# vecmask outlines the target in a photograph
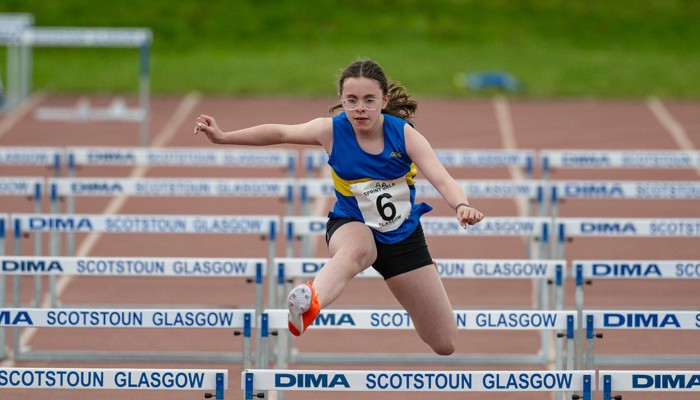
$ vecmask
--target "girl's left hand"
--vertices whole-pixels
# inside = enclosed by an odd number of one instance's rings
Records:
[[[459,207],[457,211],[457,218],[461,226],[466,229],[467,225],[473,225],[481,221],[484,217],[483,213],[475,208],[471,207]]]

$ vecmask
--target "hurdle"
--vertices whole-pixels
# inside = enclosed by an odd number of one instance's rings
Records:
[[[599,390],[603,392],[603,399],[607,400],[609,399],[618,400],[622,399],[622,395],[615,394],[621,392],[652,392],[660,394],[670,392],[695,393],[700,392],[700,371],[696,370],[692,371],[688,370],[671,370],[667,371],[653,370],[640,370],[630,371],[608,370],[599,370],[598,375],[599,382],[598,385]]]
[[[206,391],[213,390],[215,393],[205,393],[205,398],[224,399],[224,392],[228,387],[228,371],[211,369],[145,369],[123,368],[0,368],[0,379],[3,383],[0,390],[19,389],[36,389],[55,390],[59,389],[90,390],[133,390]]]
[[[503,330],[507,331],[536,330],[556,331],[562,333],[561,337],[566,339],[566,365],[572,370],[575,356],[573,344],[576,315],[576,311],[558,311],[538,310],[534,311],[512,310],[454,310],[458,330]],[[354,364],[370,363],[399,364],[411,363],[416,364],[447,364],[456,365],[469,363],[478,364],[541,364],[546,361],[539,355],[468,354],[439,357],[432,354],[349,353],[307,354],[291,354],[289,362],[295,363]],[[413,330],[412,322],[406,310],[390,309],[365,309],[361,310],[339,309],[324,309],[308,330],[327,329],[353,329],[386,331],[387,330]],[[269,347],[264,345],[268,339],[270,331],[286,331],[288,327],[288,309],[267,309],[262,313],[260,325],[263,352]],[[263,355],[262,365],[267,365],[268,357]],[[278,356],[284,352],[278,350]]]
[[[266,259],[193,258],[153,257],[27,257],[9,256],[2,259],[2,274],[11,275],[93,276],[112,277],[117,276],[140,277],[195,277],[218,278],[244,278],[256,284],[256,309],[252,315],[262,311],[262,281],[265,269]],[[249,358],[252,353],[250,337],[250,322],[246,321],[242,327],[244,332],[235,331],[234,335],[243,334],[243,358],[218,355],[216,357],[229,360],[241,360],[249,365]],[[191,356],[183,357],[165,356],[165,359],[210,360],[212,355],[201,356],[197,358]],[[19,342],[14,342],[14,352],[20,360],[23,353],[19,346]],[[20,307],[18,292],[12,294],[14,307]],[[127,356],[126,359],[147,358],[142,356],[137,357]],[[5,297],[4,288],[0,288],[0,296]],[[101,360],[101,355],[96,358]],[[52,305],[54,309],[58,306]]]
[[[537,256],[541,259],[548,258],[548,246],[550,234],[549,218],[543,217],[491,217],[479,224],[462,228],[454,217],[422,217],[421,223],[426,236],[496,236],[504,237],[511,236],[521,236],[537,240],[540,244]],[[324,235],[327,217],[305,216],[298,217],[284,217],[282,222],[284,226],[287,242],[286,252],[288,258],[293,256],[293,242],[296,238],[311,235]]]
[[[615,168],[638,169],[685,169],[700,168],[700,151],[637,150],[545,150],[540,152],[540,164],[542,169],[543,179],[548,180],[553,172],[558,169],[576,168],[585,169],[608,169]]]
[[[617,237],[621,238],[640,237],[700,237],[700,219],[694,218],[556,218],[557,239],[552,241],[555,245],[554,258],[564,258],[565,243],[573,241],[575,237],[595,237],[608,238]],[[581,354],[583,337],[582,339],[583,327],[579,325],[578,330],[581,335],[577,335],[576,342],[577,353]],[[579,315],[578,323],[583,323],[583,317]],[[582,305],[582,298],[576,301]],[[582,281],[576,283],[583,285]],[[581,295],[582,291],[576,291]]]
[[[29,53],[27,47],[20,45],[20,38],[23,31],[30,28],[34,25],[34,16],[29,13],[0,13],[0,45],[5,45],[7,48],[6,65],[6,73],[7,83],[4,96],[2,92],[3,87],[2,82],[2,78],[0,75],[0,111],[5,112],[9,112],[26,100],[26,94],[21,93],[22,83],[28,80],[28,71],[22,67],[29,63]]]
[[[436,371],[380,370],[361,371],[357,370],[292,370],[252,369],[242,371],[241,386],[246,400],[265,397],[265,391],[314,391],[405,392],[409,391],[428,392],[553,392],[576,392],[581,394],[572,395],[573,399],[591,400],[595,385],[595,371]]]
[[[421,222],[426,237],[435,236],[518,236],[527,238],[531,241],[539,241],[539,246],[536,259],[549,259],[549,254],[550,220],[545,217],[491,217],[477,225],[469,226],[465,230],[461,227],[454,217],[422,217]],[[286,257],[293,257],[293,242],[298,237],[325,235],[326,217],[315,217],[303,216],[301,217],[285,217],[282,222],[284,226],[286,237]],[[545,298],[547,292],[542,286],[537,289],[543,305],[549,303]],[[529,246],[526,247],[528,254],[532,259],[534,255],[529,252]],[[563,285],[563,279],[554,283]]]
[[[498,259],[435,259],[439,275],[443,279],[537,279],[549,282],[556,282],[555,300],[556,310],[561,310],[563,305],[563,282],[567,269],[565,260]],[[296,279],[304,280],[313,278],[329,259],[324,258],[276,258],[278,283],[280,290],[279,297],[288,292],[287,283],[292,282]],[[382,278],[377,271],[369,267],[356,276],[356,278]],[[561,368],[564,363],[558,351],[555,355],[557,368]],[[544,351],[538,363],[544,365],[547,361]],[[542,342],[545,346],[547,333],[543,331]],[[549,309],[549,304],[543,303],[541,310]],[[284,360],[280,360],[279,368],[283,367]]]
[[[234,215],[222,216],[198,215],[102,215],[74,214],[12,214],[11,219],[17,251],[20,249],[18,245],[24,232],[63,232],[86,233],[96,232],[103,233],[183,234],[257,234],[267,238],[269,253],[268,263],[272,263],[275,255],[277,230],[279,225],[279,216],[253,216],[249,215],[239,216]],[[58,249],[54,247],[50,250],[53,256],[58,256]]]
[[[139,68],[138,91],[139,105],[134,113],[130,113],[128,109],[123,109],[124,115],[112,114],[108,112],[104,117],[110,120],[118,120],[133,114],[134,118],[128,119],[140,122],[139,143],[143,148],[149,145],[150,99],[150,50],[153,35],[151,29],[141,28],[88,28],[66,27],[36,27],[23,30],[19,39],[22,46],[31,49],[35,47],[106,47],[139,48]],[[47,117],[60,117],[66,110],[58,109],[46,110]],[[26,79],[21,90],[24,94],[30,92],[30,82]],[[30,70],[31,65],[24,65],[23,68]],[[70,115],[75,110],[67,110]],[[85,118],[94,118],[89,115]]]
[[[599,362],[594,350],[594,339],[603,337],[595,331],[612,329],[623,330],[685,330],[696,331],[700,329],[700,312],[696,311],[662,310],[583,310],[586,338],[586,364],[592,366]],[[685,354],[681,355],[639,355],[611,356],[604,360],[606,364],[623,365],[673,365],[696,366],[700,363],[700,356]]]
[[[56,178],[48,180],[47,185],[51,195],[51,203],[56,211],[59,207],[59,200],[63,198],[70,199],[65,203],[70,204],[68,214],[75,211],[75,197],[102,197],[121,196],[144,197],[229,197],[252,198],[277,198],[287,203],[288,213],[292,203],[294,181],[290,179],[260,178],[238,179],[194,178],[190,179],[180,178]],[[67,254],[73,254],[73,242],[72,237],[67,243]],[[55,304],[54,297],[51,304]]]
[[[62,164],[65,157],[64,149],[49,147],[0,147],[0,165],[21,167],[30,166],[45,167],[50,169],[53,176],[58,177],[62,172]],[[45,189],[45,183],[42,182],[41,188],[35,187],[34,196],[34,212],[39,213],[43,212],[42,207],[43,196],[46,190],[39,192],[36,190]],[[34,237],[34,246],[37,252],[42,248],[42,233],[37,233]],[[34,282],[35,288],[35,293],[40,293],[43,286],[41,280],[37,277]],[[38,295],[35,299],[36,306],[41,301]],[[35,254],[40,256],[40,253]]]
[[[536,204],[537,216],[545,217],[544,198],[545,187],[543,181],[531,180],[456,180],[464,192],[468,194],[469,198],[523,199],[530,204]],[[317,198],[329,198],[335,196],[335,190],[332,180],[308,178],[299,180],[299,191],[302,210],[301,216],[310,216],[310,201]],[[428,181],[420,180],[415,182],[416,199],[437,199],[441,197],[439,193]],[[301,256],[309,256],[309,254],[302,253]]]
[[[488,236],[522,236],[538,240],[540,244],[540,254],[546,254],[549,240],[549,219],[545,217],[491,217],[479,224],[463,229],[453,217],[422,217],[421,222],[426,237],[435,236],[459,236],[463,235]],[[287,239],[287,254],[289,258],[293,251],[292,246],[295,238],[302,236],[321,235],[325,234],[326,217],[285,217],[282,221]],[[538,280],[538,309],[545,309],[549,303],[548,292],[544,287],[543,280]],[[548,343],[547,334],[542,332],[542,358],[547,359]],[[563,291],[563,278],[553,281],[557,286],[556,293]],[[278,283],[278,289],[286,283],[277,276]],[[281,302],[280,307],[284,306]],[[280,295],[280,299],[284,297]]]
[[[434,149],[435,153],[438,159],[445,168],[497,168],[501,167],[522,169],[526,174],[526,180],[532,180],[534,173],[534,166],[536,155],[535,150],[519,150],[485,149],[476,150],[460,149]],[[312,178],[314,174],[320,167],[327,165],[328,155],[324,150],[306,150],[301,154],[307,174],[307,178]],[[489,196],[497,195],[499,187],[495,185],[494,190],[490,190]],[[528,204],[527,216],[534,216],[529,203]],[[468,187],[465,189],[479,189],[479,184],[475,187]],[[481,189],[473,194],[484,193]],[[471,196],[472,191],[466,193]],[[301,215],[308,215],[307,211]],[[326,191],[321,193],[334,193]],[[535,198],[531,194],[529,198]],[[519,191],[520,196],[524,195]],[[501,185],[500,189],[505,189]]]
[[[479,149],[480,150],[462,149],[434,149],[436,155],[440,162],[447,168],[480,168],[513,167],[522,168],[530,179],[533,175],[536,155],[534,150]],[[328,154],[323,150],[313,149],[315,150],[305,150],[302,155],[307,175],[310,178],[316,170],[320,167],[327,164],[328,158]]]
[[[243,334],[243,348],[240,354],[225,354],[214,352],[204,354],[179,351],[171,354],[160,352],[93,351],[47,351],[25,350],[21,348],[18,339],[14,342],[16,360],[27,361],[138,361],[241,362],[245,365],[251,366],[251,334],[254,327],[255,310],[249,309],[176,309],[82,308],[30,308],[15,307],[0,309],[0,325],[18,330],[22,328],[94,328],[163,329],[203,329],[212,328],[235,329],[238,335]]]
[[[578,180],[576,181],[549,181],[550,195],[550,215],[555,218],[558,216],[558,204],[562,201],[576,199],[609,199],[632,200],[700,200],[700,181],[584,181]]]
[[[592,284],[594,279],[700,279],[700,261],[696,260],[573,260],[572,264],[576,281],[576,292],[575,297],[577,310],[583,312],[584,286]],[[595,363],[599,365],[640,365],[652,362],[662,365],[689,365],[700,364],[700,357],[690,355],[668,356],[650,355],[645,357],[611,356],[595,356]],[[594,363],[593,342],[598,336],[592,331],[595,327],[593,318],[589,323],[591,330],[586,332],[586,366],[592,368]]]
[[[66,177],[74,178],[77,170],[83,167],[97,166],[188,167],[260,168],[285,170],[288,179],[295,179],[298,152],[290,149],[260,149],[252,147],[248,148],[226,149],[180,148],[149,148],[127,147],[68,147],[66,151]],[[286,215],[292,215],[294,211],[294,185],[288,187],[288,192],[286,198]],[[73,197],[69,196],[66,203],[66,213],[70,214],[75,212]],[[69,249],[72,248],[72,235],[69,231],[66,236]],[[269,287],[270,296],[274,295],[274,288],[271,283]],[[276,299],[269,297],[269,301],[272,305]],[[271,275],[273,271],[267,271]]]

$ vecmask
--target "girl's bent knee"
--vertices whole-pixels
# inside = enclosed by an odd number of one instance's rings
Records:
[[[431,347],[435,353],[439,355],[446,356],[450,355],[454,353],[456,349],[456,338],[450,337],[451,338],[446,338],[440,342],[431,344]]]
[[[453,345],[442,345],[444,346],[437,347],[433,347],[434,352],[439,355],[444,356],[448,356],[454,353],[455,351],[455,346]]]

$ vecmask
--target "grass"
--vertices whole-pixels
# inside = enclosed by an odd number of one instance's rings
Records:
[[[191,91],[221,95],[267,95],[272,94],[327,95],[335,92],[334,81],[340,69],[359,56],[369,57],[381,63],[391,78],[403,82],[413,94],[428,96],[484,96],[454,85],[455,76],[463,72],[506,71],[518,78],[526,89],[518,96],[541,97],[571,97],[636,98],[652,95],[671,98],[700,98],[700,23],[700,2],[689,0],[617,0],[612,2],[551,0],[398,0],[379,2],[364,0],[345,2],[318,0],[313,2],[244,0],[176,1],[152,0],[135,3],[124,0],[64,0],[57,2],[38,0],[5,0],[0,6],[0,12],[32,12],[38,26],[118,26],[149,27],[155,32],[151,58],[151,86],[154,93],[181,93]],[[134,92],[138,78],[138,52],[134,49],[67,49],[43,48],[34,50],[34,88],[62,92]]]

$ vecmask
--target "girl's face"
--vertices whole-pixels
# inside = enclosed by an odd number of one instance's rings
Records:
[[[346,113],[355,130],[359,132],[369,132],[379,124],[380,128],[383,120],[381,112],[388,102],[388,95],[384,97],[379,82],[369,78],[362,77],[358,78],[346,78],[342,86],[342,91],[339,97]]]

